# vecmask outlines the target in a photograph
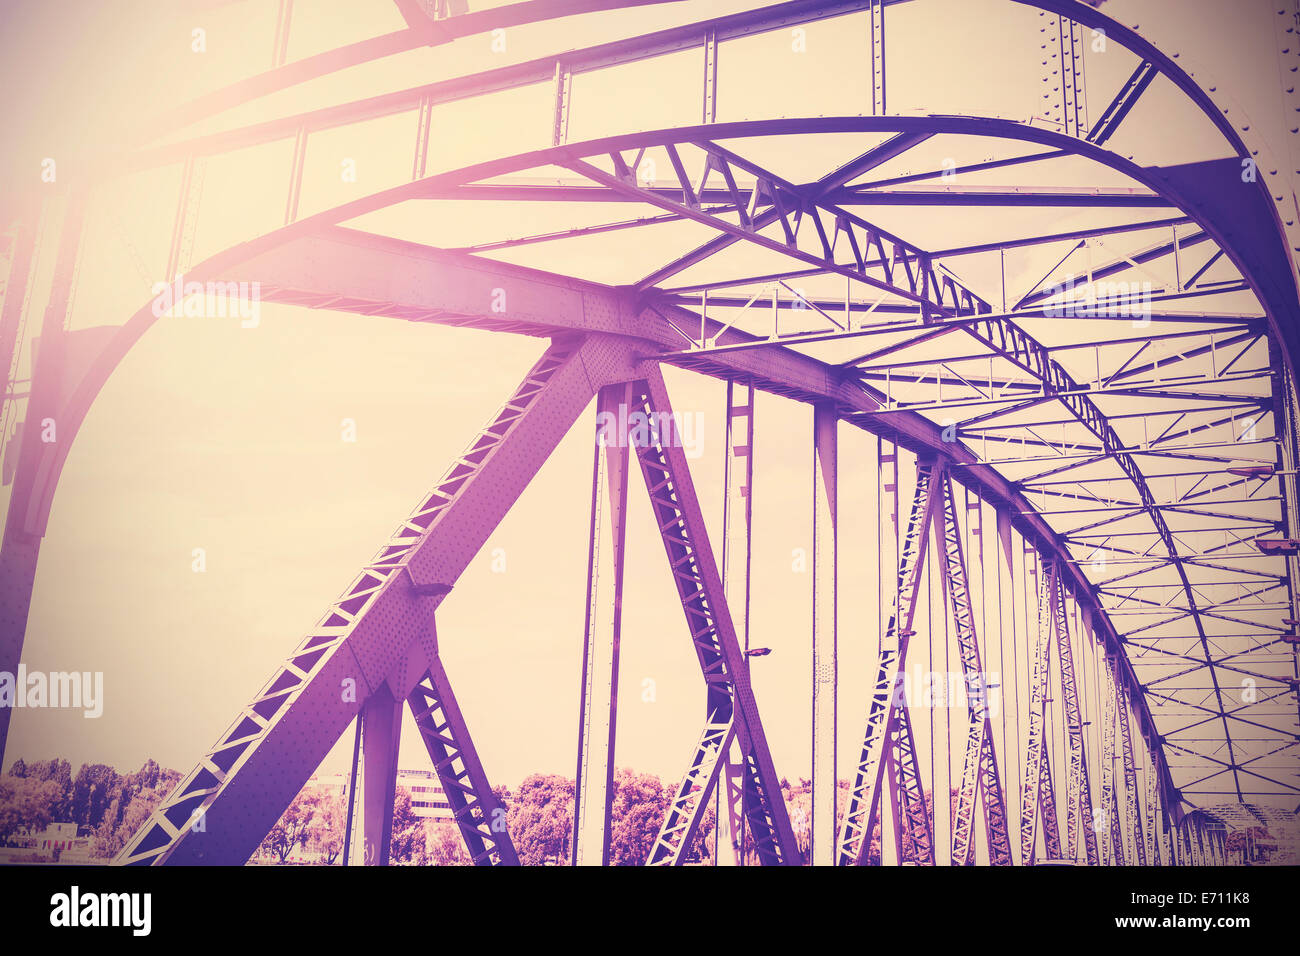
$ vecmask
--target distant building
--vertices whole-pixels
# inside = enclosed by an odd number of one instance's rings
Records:
[[[424,770],[399,769],[397,773],[397,786],[410,792],[412,811],[415,816],[440,822],[452,822],[453,816],[451,805],[434,771]],[[337,773],[312,776],[307,785],[324,789],[337,794],[342,798],[346,797],[348,782],[348,773]]]
[[[0,848],[0,863],[43,862],[85,863],[89,861],[90,831],[83,828],[85,834],[79,835],[78,824],[67,822],[49,824],[44,830],[35,833],[28,831],[9,838],[12,846]]]
[[[454,820],[451,805],[442,788],[435,772],[431,770],[399,770],[397,776],[397,785],[408,790],[411,794],[412,813],[417,817],[449,821]]]

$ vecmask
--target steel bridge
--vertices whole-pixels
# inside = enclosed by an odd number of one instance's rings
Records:
[[[119,864],[243,864],[330,750],[357,725],[357,834],[367,863],[387,864],[402,708],[409,707],[475,864],[516,865],[519,858],[441,656],[435,621],[464,570],[564,436],[577,427],[595,435],[572,863],[608,863],[628,498],[645,487],[701,672],[702,725],[647,863],[682,864],[709,806],[717,808],[719,863],[802,864],[866,864],[874,837],[882,863],[1196,865],[1225,861],[1224,831],[1204,811],[1222,803],[1295,809],[1300,800],[1297,664],[1296,360],[1300,358],[1296,133],[1269,144],[1222,85],[1092,5],[1068,0],[797,0],[761,6],[693,0],[402,0],[340,42],[296,49],[304,0],[260,0],[257,18],[270,59],[255,72],[213,78],[202,95],[134,131],[88,166],[24,196],[6,234],[9,274],[2,310],[8,510],[0,559],[1,671],[17,669],[43,536],[70,445],[104,382],[161,314],[155,298],[86,322],[73,297],[110,244],[152,279],[255,284],[265,302],[538,338],[536,364],[374,554],[119,855]],[[772,460],[812,460],[813,487],[798,490],[813,518],[808,699],[759,701],[751,676],[751,526]],[[664,366],[725,381],[725,504],[721,540],[711,540],[663,375]],[[959,731],[939,738],[910,682],[937,645],[960,665]],[[312,171],[379,138],[387,144],[383,187],[325,199]],[[812,703],[811,767],[777,767],[764,726]],[[1296,108],[1296,3],[1269,6],[1288,110]],[[146,194],[165,207],[169,235],[114,233],[121,198]],[[875,632],[838,632],[839,591],[871,586],[880,613]],[[810,449],[763,428],[765,401],[807,406]],[[810,776],[813,808],[804,834],[782,799],[781,774]],[[866,497],[879,521],[874,542],[841,532],[841,501]],[[935,800],[918,755],[940,753],[951,766],[951,807]],[[250,169],[277,191],[224,230]],[[873,551],[883,570],[869,586],[844,578],[840,554]],[[876,663],[866,674],[838,667],[840,642],[869,645]],[[875,472],[839,471],[839,444],[865,447]],[[868,688],[866,712],[841,713],[837,696],[850,683]],[[860,749],[840,760],[837,727],[860,726]]]

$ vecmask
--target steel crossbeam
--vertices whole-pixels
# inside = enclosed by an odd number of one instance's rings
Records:
[[[591,398],[602,377],[628,376],[632,358],[626,344],[603,336],[553,343],[494,417],[323,617],[213,748],[159,806],[117,858],[121,863],[195,863],[239,865],[247,860],[369,698],[385,685],[404,681],[411,645],[432,629],[434,612],[463,570]]]
[[[934,509],[935,537],[942,545],[942,575],[952,612],[967,691],[968,725],[960,786],[952,833],[952,859],[954,866],[975,864],[974,815],[977,795],[982,802],[990,863],[994,865],[1011,865],[1013,861],[1004,799],[988,707],[987,689],[974,621],[951,480],[946,475],[942,482],[942,510]]]
[[[738,238],[894,295],[917,306],[922,317],[992,313],[992,306],[934,265],[929,255],[843,208],[820,198],[839,184],[832,178],[809,187],[798,186],[708,141],[696,143],[706,154],[703,178],[697,185],[689,179],[679,157],[673,164],[682,198],[671,197],[640,183],[619,152],[609,155],[615,172],[609,173],[583,160],[567,160],[567,168],[606,188],[713,229],[723,235],[694,255],[691,262],[706,258]],[[729,207],[735,211],[739,222],[702,206],[696,196],[715,172],[726,186]],[[811,222],[820,251],[807,253],[798,247],[798,232],[805,222]],[[747,194],[736,184],[735,169],[747,171],[756,178]],[[669,266],[642,281],[643,288],[671,275],[676,266]],[[779,223],[782,236],[764,236],[762,229]],[[677,156],[676,146],[670,146],[669,158]],[[877,267],[879,276],[867,272]]]
[[[905,702],[900,699],[896,703],[891,716],[889,730],[892,752],[890,766],[894,791],[897,795],[898,820],[903,849],[899,862],[910,862],[933,867],[936,861],[933,834],[933,809],[928,807],[910,720]]]
[[[1046,701],[1049,675],[1051,622],[1051,595],[1048,569],[1040,565],[1038,572],[1038,624],[1030,686],[1029,725],[1026,745],[1021,804],[1021,861],[1028,866],[1035,861],[1037,824],[1040,811],[1043,819],[1044,849],[1049,858],[1058,859],[1060,855],[1054,793],[1046,744]]]
[[[1104,841],[1108,849],[1106,863],[1117,866],[1124,865],[1125,857],[1122,834],[1123,827],[1120,817],[1115,780],[1114,763],[1117,758],[1116,749],[1116,692],[1112,677],[1111,659],[1108,654],[1101,667],[1103,707],[1102,786],[1101,798],[1106,832],[1111,839]]]
[[[932,510],[943,474],[943,466],[932,459],[918,462],[916,490],[908,523],[900,549],[899,568],[891,615],[882,635],[876,675],[868,707],[863,743],[842,826],[836,860],[837,865],[861,865],[865,860],[869,843],[872,811],[881,787],[887,740],[895,723],[900,681],[919,592],[932,519]]]
[[[487,779],[438,651],[436,631],[420,639],[427,669],[406,699],[473,864],[477,866],[519,865],[519,860],[506,826],[506,812]]]
[[[630,383],[602,387],[597,397],[589,547],[586,614],[578,732],[578,761],[575,782],[574,834],[571,848],[573,865],[608,865],[609,856],[618,692],[618,672],[621,630],[622,592],[626,530],[625,516],[629,459],[626,434],[618,434],[632,397]]]
[[[755,419],[755,388],[728,379],[726,402],[727,409],[722,562],[723,587],[742,648],[747,654],[749,650],[749,623]],[[744,865],[746,834],[743,805],[745,788],[744,757],[734,741],[725,753],[717,787],[715,855],[715,865]]]
[[[1053,562],[1050,569],[1054,627],[1057,641],[1059,665],[1068,736],[1069,756],[1066,808],[1068,859],[1076,859],[1078,847],[1077,830],[1082,825],[1086,858],[1088,865],[1097,865],[1098,853],[1092,813],[1092,802],[1082,718],[1066,609],[1066,594],[1058,563]]]
[[[1112,680],[1117,692],[1116,705],[1118,714],[1125,784],[1124,813],[1127,830],[1132,834],[1137,865],[1146,866],[1146,854],[1141,827],[1141,808],[1138,794],[1137,771],[1128,708],[1127,696],[1120,681]]]
[[[632,440],[707,688],[705,724],[687,769],[670,803],[665,820],[648,858],[649,865],[680,865],[689,852],[721,762],[733,734],[738,738],[745,761],[744,814],[762,864],[798,865],[802,862],[759,717],[744,658],[736,635],[682,447],[666,433],[665,424],[676,420],[658,368],[632,387],[633,407],[649,426]]]

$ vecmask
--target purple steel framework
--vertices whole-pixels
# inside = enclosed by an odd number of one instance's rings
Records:
[[[1051,756],[1067,760],[1066,858],[1076,858],[1080,824],[1087,863],[1207,858],[1195,798],[1300,793],[1295,771],[1266,762],[1300,742],[1279,717],[1294,718],[1297,557],[1252,545],[1300,538],[1296,509],[1297,230],[1285,168],[1247,134],[1237,110],[1137,34],[1081,3],[1053,0],[1008,3],[1046,15],[1044,54],[1059,78],[1037,123],[961,115],[891,116],[886,112],[885,13],[903,0],[794,0],[211,134],[132,150],[102,166],[102,180],[179,163],[181,185],[165,269],[200,280],[259,280],[266,301],[547,337],[551,346],[501,411],[121,854],[122,863],[243,862],[349,722],[359,721],[364,762],[361,827],[366,862],[386,862],[401,700],[406,697],[475,863],[518,861],[438,654],[433,617],[466,564],[591,398],[668,413],[661,363],[726,379],[729,393],[724,573],[719,577],[682,451],[653,437],[636,448],[706,684],[706,722],[649,860],[682,863],[716,784],[723,837],[740,849],[750,833],[762,863],[800,863],[746,663],[754,393],[762,390],[814,406],[812,862],[864,863],[888,792],[899,860],[937,863],[935,781],[926,792],[913,718],[900,691],[932,526],[967,687],[984,686],[952,480],[995,510],[1013,599],[1030,585],[1011,565],[1013,529],[1036,557],[1038,615],[1026,668],[1028,733],[1020,763],[1020,862],[1046,857],[1061,858]],[[147,304],[120,328],[71,330],[70,309],[87,195],[81,189],[42,214],[62,222],[21,438],[0,559],[0,670],[19,660],[41,540],[71,440],[103,382],[156,316]],[[834,852],[836,761],[837,428],[841,420],[895,443],[894,496],[901,451],[918,457],[918,480],[849,803]],[[572,861],[606,862],[615,735],[627,447],[596,448]],[[728,79],[722,45],[772,30],[861,13],[871,53],[870,115],[719,122],[719,93]],[[635,0],[540,0],[456,15],[401,0],[407,29],[286,64],[288,16],[278,22],[273,70],[206,95],[160,128],[173,129],[348,66],[498,28],[637,4]],[[341,225],[402,203],[444,201],[627,205],[642,217],[438,250]],[[691,49],[703,51],[700,125],[659,130],[630,117],[604,138],[569,142],[581,77]],[[275,142],[292,144],[283,228],[211,256],[191,269],[206,163],[229,151]],[[303,217],[303,180],[311,136],[402,113],[416,120],[412,181]],[[439,106],[552,83],[554,119],[540,148],[430,175],[429,135]],[[688,224],[711,237],[615,287],[501,263],[490,253],[664,223]],[[926,207],[1118,210],[1107,222],[926,250],[858,212]],[[991,864],[1013,862],[1002,781],[989,715],[970,693],[950,859],[974,863],[977,795]],[[1050,288],[1156,273],[1147,328],[1100,341],[1059,341],[1032,333],[1033,324],[1089,305]],[[1160,78],[1222,138],[1204,157],[1172,168],[1115,150]],[[749,154],[761,139],[870,134],[877,143],[804,183]],[[10,372],[5,414],[16,409],[26,287],[39,250],[30,209],[13,232],[0,341]],[[985,188],[947,183],[948,174],[1043,168],[1072,157],[1134,185]],[[1101,108],[1089,110],[1083,44],[1090,28],[1133,55],[1137,66]],[[1065,243],[1071,251],[1028,289],[1008,290],[1006,253]],[[959,157],[940,171],[924,152],[939,143],[998,143],[1012,155]],[[739,250],[786,262],[783,271],[700,273]],[[955,265],[995,252],[1001,265],[997,286],[959,279]],[[1100,758],[1100,807],[1091,806],[1089,750]],[[1258,701],[1232,697],[1239,674],[1261,685]],[[843,298],[793,283],[843,279]],[[510,289],[509,313],[483,307],[497,287]],[[1268,501],[1279,514],[1258,518],[1233,506]],[[1121,235],[1147,233],[1140,248],[1111,252]],[[1238,293],[1259,307],[1231,313],[1222,304]],[[1117,401],[1161,408],[1137,421]],[[40,441],[44,420],[59,420],[61,440]],[[658,157],[667,179],[643,174],[644,157]],[[1059,710],[1065,733],[1058,752],[1049,718]],[[831,345],[851,348],[831,362],[814,357]],[[770,323],[747,310],[770,301]],[[546,183],[520,175],[547,168]]]
[[[978,636],[974,624],[959,529],[951,482],[944,476],[942,514],[935,513],[935,537],[943,542],[944,561],[942,577],[952,608],[966,687],[969,717],[961,780],[953,829],[952,860],[955,865],[971,865],[975,862],[974,841],[974,811],[977,793],[982,803],[989,862],[994,865],[1011,865],[1013,860],[1004,798],[989,710],[987,679],[981,661]]]

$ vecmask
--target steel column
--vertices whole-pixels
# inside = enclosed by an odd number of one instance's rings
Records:
[[[437,605],[603,382],[627,378],[632,359],[628,345],[596,334],[581,342],[556,342],[533,367],[501,409],[309,633],[197,767],[176,786],[117,858],[122,863],[198,863],[239,865],[245,862],[360,710],[391,674],[408,668],[409,649],[419,635],[430,633]],[[205,827],[197,831],[187,825],[196,813],[204,814]]]
[[[891,715],[889,729],[893,755],[889,767],[893,789],[897,796],[897,812],[896,825],[899,830],[902,847],[900,862],[910,862],[926,866],[935,866],[933,807],[928,808],[906,702],[899,699]]]
[[[1141,807],[1139,799],[1135,756],[1128,712],[1128,700],[1121,681],[1116,680],[1117,702],[1126,792],[1124,801],[1127,830],[1132,834],[1137,865],[1146,866],[1146,853],[1142,835],[1141,822]]]
[[[942,575],[952,612],[967,691],[968,724],[962,773],[952,835],[952,859],[954,866],[975,864],[974,815],[977,794],[982,801],[990,864],[1009,865],[1013,863],[1004,799],[988,707],[988,694],[974,621],[953,491],[950,480],[945,475],[942,485],[942,515],[936,508],[934,533],[943,553]]]
[[[506,813],[489,782],[452,689],[439,653],[436,630],[431,629],[420,641],[424,668],[423,675],[407,696],[407,702],[423,740],[472,862],[475,866],[520,865],[506,826]]]
[[[1098,852],[1092,814],[1092,803],[1081,712],[1066,609],[1066,593],[1058,564],[1052,563],[1051,570],[1054,616],[1062,687],[1069,741],[1070,759],[1066,806],[1067,830],[1067,855],[1072,860],[1076,859],[1078,846],[1077,829],[1082,826],[1087,865],[1098,865]]]
[[[1113,681],[1113,672],[1110,655],[1106,653],[1099,669],[1102,678],[1100,688],[1103,706],[1102,785],[1102,804],[1109,841],[1104,841],[1108,847],[1108,865],[1124,865],[1125,859],[1122,834],[1122,823],[1118,810],[1118,801],[1115,789],[1115,776],[1114,763],[1119,756],[1116,752],[1116,691]]]
[[[574,835],[571,853],[572,865],[609,865],[609,853],[617,709],[628,463],[627,435],[623,430],[631,404],[631,384],[625,383],[602,387],[597,398],[588,565],[587,600],[578,733],[578,758],[575,785]]]
[[[870,835],[870,815],[881,787],[887,739],[893,728],[901,690],[901,678],[922,576],[935,499],[944,468],[933,460],[918,462],[916,491],[906,533],[902,542],[896,591],[891,616],[882,636],[877,671],[869,702],[863,743],[839,841],[836,865],[860,865],[865,861]]]
[[[727,383],[722,568],[724,594],[733,617],[742,649],[747,653],[749,649],[749,598],[751,563],[751,540],[755,391],[752,385],[738,383],[729,379]],[[744,819],[744,759],[737,743],[733,742],[724,755],[715,808],[716,831],[715,848],[715,865],[744,865],[746,834]]]
[[[837,704],[837,410],[833,405],[814,405],[813,442],[813,584],[812,659],[813,675],[812,698],[812,772],[810,857],[813,865],[834,865],[835,853],[837,779],[836,756]]]
[[[1159,819],[1157,815],[1155,777],[1148,753],[1148,758],[1144,767],[1144,772],[1146,795],[1143,838],[1148,848],[1150,863],[1154,866],[1161,866],[1159,826]]]
[[[869,14],[869,38],[871,45],[872,86],[873,92],[872,113],[877,116],[884,115],[886,110],[884,11],[884,0],[871,0]]]
[[[32,379],[21,435],[16,441],[17,461],[9,463],[14,475],[0,548],[0,671],[16,675],[25,640],[37,563],[44,533],[43,519],[32,521],[41,466],[50,446],[42,446],[42,419],[58,415],[64,386],[69,314],[74,293],[85,211],[85,197],[79,193],[69,197],[61,222],[57,252],[40,330],[41,348],[34,351]],[[7,375],[3,405],[17,400],[8,394],[17,390],[12,377],[22,345],[19,326],[23,319],[25,290],[36,251],[35,222],[25,223],[11,265],[11,275],[0,321]],[[0,759],[2,761],[13,708],[0,706]],[[58,423],[61,444],[72,441],[72,431],[61,419]],[[34,300],[27,305],[27,338],[32,336],[30,315],[37,307]]]
[[[1027,866],[1035,861],[1038,814],[1041,809],[1043,817],[1045,853],[1051,858],[1059,858],[1059,835],[1057,831],[1054,795],[1046,745],[1045,710],[1050,658],[1051,596],[1048,568],[1040,566],[1038,570],[1038,624],[1031,676],[1028,737],[1026,745],[1021,801],[1021,860]]]
[[[679,865],[689,850],[711,787],[716,781],[719,760],[735,733],[745,757],[745,814],[760,860],[765,864],[798,865],[802,863],[749,680],[748,670],[735,632],[683,450],[669,433],[676,421],[661,375],[656,367],[634,388],[635,408],[647,426],[633,441],[707,688],[705,725],[689,766],[673,798],[648,862],[655,865]]]
[[[362,725],[361,820],[362,860],[365,865],[387,866],[389,862],[402,710],[399,702],[393,695],[388,685],[384,684],[371,694],[362,707],[360,718]]]

